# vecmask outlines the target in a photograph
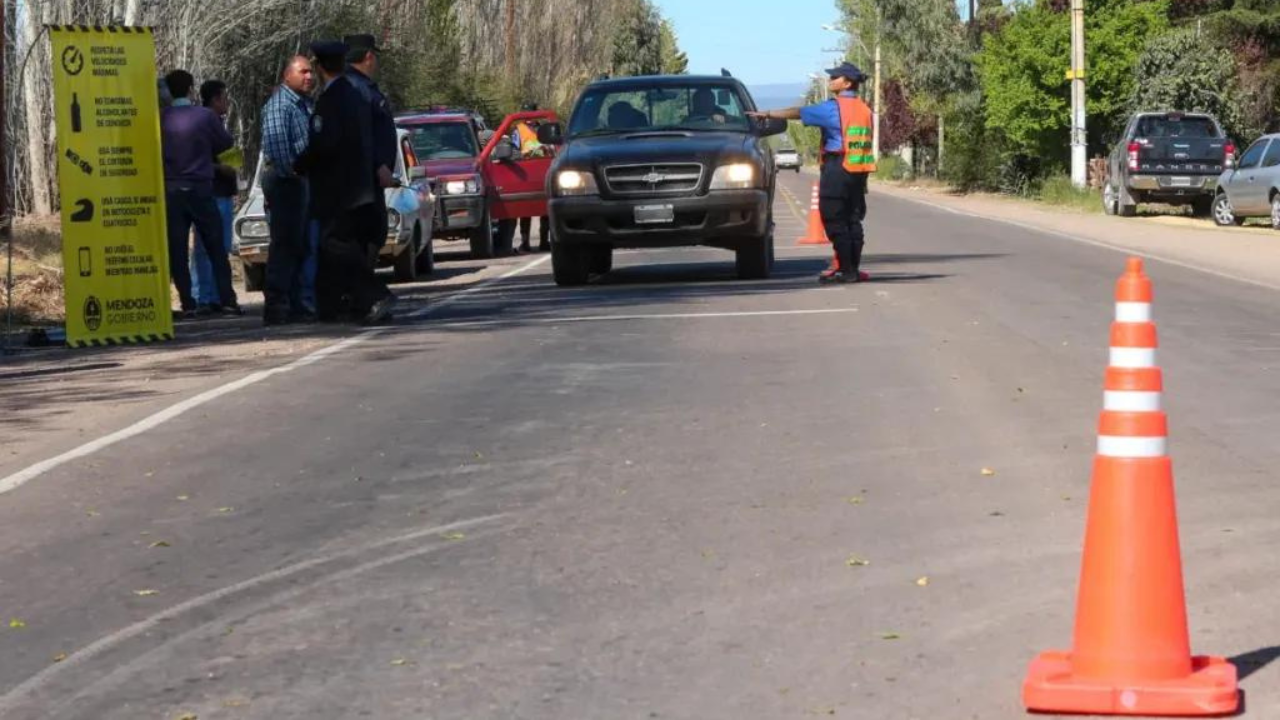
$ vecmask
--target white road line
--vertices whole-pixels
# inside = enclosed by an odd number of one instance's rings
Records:
[[[885,192],[885,196],[930,207],[956,215],[993,222],[1001,223],[1044,234],[1129,255],[1153,260],[1185,269],[1225,279],[1267,289],[1280,291],[1280,285],[1232,274],[1164,256],[1157,253],[1123,246],[1054,230],[1015,220],[990,216],[954,208],[923,199]]]
[[[321,349],[282,366],[260,371],[201,393],[155,413],[125,428],[28,467],[11,475],[0,479],[0,495],[10,492],[53,469],[149,431],[192,410],[219,398],[276,376],[311,365],[371,339],[394,328],[390,326],[368,330]],[[455,302],[460,298],[532,269],[546,262],[550,257],[544,256],[502,275],[432,302],[425,307],[408,315],[412,319],[419,319]]]
[[[860,310],[854,306],[850,308],[837,308],[802,310],[759,311],[689,313],[576,316],[563,317],[496,320],[449,322],[439,324],[439,328],[472,327],[486,327],[521,323],[546,324],[649,320],[742,318],[782,316],[827,315],[856,313]]]
[[[246,592],[264,584],[284,579],[319,566],[400,544],[493,522],[505,518],[506,514],[479,517],[420,530],[346,550],[299,562],[190,599],[99,639],[68,657],[62,662],[45,668],[0,697],[0,717],[26,695],[38,689],[54,677],[88,661],[119,644],[151,630],[161,623],[174,620],[182,615],[202,608],[231,596]],[[427,548],[419,548],[393,558],[397,560],[446,546],[434,545]],[[384,564],[380,559],[353,569],[363,570]]]

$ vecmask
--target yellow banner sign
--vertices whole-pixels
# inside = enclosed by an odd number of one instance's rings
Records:
[[[162,154],[161,150],[154,39],[149,28],[51,26],[51,34],[66,303],[67,344],[79,347],[173,339]]]

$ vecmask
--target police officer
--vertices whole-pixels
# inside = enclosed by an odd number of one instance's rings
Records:
[[[869,275],[859,269],[864,243],[863,221],[867,211],[866,198],[869,174],[875,171],[872,138],[873,118],[871,108],[857,95],[865,76],[856,65],[846,62],[828,71],[832,99],[806,107],[757,113],[757,116],[800,120],[807,126],[820,127],[823,141],[819,196],[819,209],[826,233],[835,247],[836,266],[818,276],[821,283],[854,283],[869,280]]]
[[[347,44],[348,78],[371,107],[374,156],[374,179],[379,190],[398,186],[399,182],[394,177],[398,149],[397,134],[392,107],[376,83],[382,50],[377,46],[375,36],[367,34],[345,36],[343,42]],[[387,236],[385,194],[380,192],[378,196],[382,210],[375,228],[372,222],[364,239],[371,263],[375,263]]]
[[[344,309],[367,323],[381,322],[390,315],[392,297],[377,279],[366,255],[364,238],[368,236],[372,217],[377,216],[385,236],[385,212],[374,177],[373,110],[360,91],[346,77],[347,44],[330,41],[311,45],[323,86],[311,122],[311,140],[296,162],[296,170],[310,179],[311,211],[320,226],[319,257],[316,287],[318,316],[325,321],[338,320]]]

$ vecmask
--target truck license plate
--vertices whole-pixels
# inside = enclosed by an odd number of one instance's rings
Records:
[[[650,205],[636,206],[634,210],[635,223],[639,224],[661,224],[674,222],[674,206],[669,204],[664,205]]]
[[[1173,177],[1171,180],[1171,185],[1175,187],[1190,187],[1192,183],[1191,177]]]

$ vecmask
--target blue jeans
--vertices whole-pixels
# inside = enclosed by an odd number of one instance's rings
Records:
[[[203,240],[199,236],[199,228],[197,228],[197,238],[190,260],[190,270],[192,281],[192,294],[199,305],[218,305],[222,304],[214,278],[212,266],[206,253]],[[223,246],[229,257],[232,247],[232,226],[234,218],[234,199],[229,197],[217,197],[216,202],[222,221]]]

